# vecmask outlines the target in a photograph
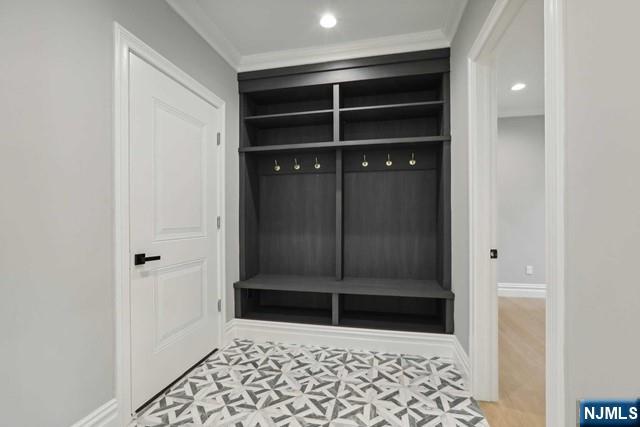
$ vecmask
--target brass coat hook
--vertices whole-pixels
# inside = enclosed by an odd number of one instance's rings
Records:
[[[392,165],[393,163],[390,157],[390,156],[389,152],[387,155],[387,159],[385,163],[387,167],[393,166]]]
[[[366,154],[363,154],[362,165],[362,167],[368,167],[369,164],[366,158]]]
[[[415,153],[412,152],[411,155],[411,160],[410,158],[409,163],[411,166],[415,166],[417,162],[416,161],[415,157]]]
[[[274,164],[273,169],[275,172],[279,172],[281,168],[280,165],[279,165],[277,160],[274,160]]]
[[[320,169],[321,167],[320,162],[319,164],[318,159],[319,158],[315,157],[314,168],[316,169]]]
[[[297,171],[301,169],[301,166],[298,162],[297,158],[294,158],[294,164],[293,169]]]

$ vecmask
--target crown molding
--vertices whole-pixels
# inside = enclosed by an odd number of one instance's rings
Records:
[[[237,70],[241,60],[241,55],[220,29],[208,16],[197,1],[169,0],[165,0],[174,10],[179,15],[217,52],[228,62],[231,67]]]
[[[443,30],[444,34],[451,44],[456,33],[469,0],[462,0],[454,3],[453,9],[450,14],[449,19],[445,26]]]
[[[352,42],[277,51],[242,56],[238,68],[239,72],[253,71],[262,69],[275,68],[364,57],[416,51],[450,47],[450,42],[441,30],[430,31],[367,39]]]
[[[180,16],[216,51],[237,71],[241,72],[347,59],[450,47],[451,42],[466,7],[467,0],[456,2],[444,29],[396,35],[306,48],[292,49],[245,55],[241,54],[213,21],[209,17],[197,1],[171,0],[166,0],[176,13]]]

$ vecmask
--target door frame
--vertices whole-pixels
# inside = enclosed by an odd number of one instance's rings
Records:
[[[496,244],[496,181],[495,170],[497,127],[497,93],[494,52],[499,41],[525,0],[497,0],[472,47],[468,57],[469,120],[469,257],[471,386],[475,397],[481,400],[498,400],[498,301],[494,267],[488,251]],[[544,0],[545,68],[545,197],[547,284],[546,317],[546,425],[565,425],[564,335],[564,178],[566,137],[565,132],[565,0]]]
[[[129,233],[130,227],[130,205],[129,200],[130,178],[129,145],[129,55],[133,53],[220,111],[220,140],[217,170],[217,177],[220,189],[218,193],[219,216],[224,217],[225,211],[225,113],[226,105],[224,101],[120,25],[114,21],[114,104],[113,108],[114,170],[114,262],[115,314],[116,398],[118,403],[119,425],[128,425],[132,418],[133,410],[131,400],[131,352],[130,277],[131,263]],[[219,345],[222,345],[226,315],[225,293],[226,273],[225,255],[226,239],[224,223],[217,234],[219,271],[218,284],[218,296],[222,302],[219,314]]]

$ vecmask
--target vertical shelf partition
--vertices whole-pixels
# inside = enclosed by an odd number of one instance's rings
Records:
[[[252,319],[427,332],[453,333],[453,295],[451,291],[449,50],[435,50],[252,72],[239,74],[240,101],[240,281],[234,284],[236,295],[236,317]]]

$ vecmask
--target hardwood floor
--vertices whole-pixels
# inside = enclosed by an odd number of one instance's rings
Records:
[[[545,300],[530,298],[499,298],[499,312],[500,400],[496,402],[479,402],[491,427],[536,427],[545,425]]]

